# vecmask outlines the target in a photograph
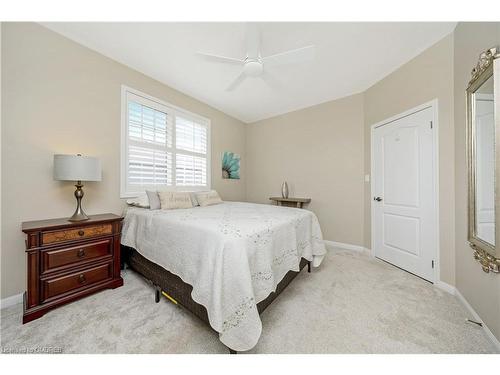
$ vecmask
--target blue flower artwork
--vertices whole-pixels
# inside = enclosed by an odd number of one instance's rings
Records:
[[[222,175],[223,179],[240,179],[240,155],[236,154],[232,152],[224,151],[222,159]]]

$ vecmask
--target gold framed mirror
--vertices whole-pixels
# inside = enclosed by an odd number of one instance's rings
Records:
[[[467,152],[468,174],[468,240],[474,251],[474,258],[480,262],[484,272],[500,273],[500,225],[496,225],[500,220],[500,207],[499,203],[500,191],[500,117],[500,101],[499,97],[500,89],[500,55],[495,47],[481,53],[478,63],[472,71],[472,76],[466,91],[467,99]]]

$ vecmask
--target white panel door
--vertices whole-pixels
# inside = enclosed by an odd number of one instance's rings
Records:
[[[434,281],[434,263],[436,251],[436,230],[433,158],[434,154],[432,121],[433,117],[433,107],[428,108],[375,128],[373,132],[373,195],[372,199],[373,243],[375,256],[430,281]]]

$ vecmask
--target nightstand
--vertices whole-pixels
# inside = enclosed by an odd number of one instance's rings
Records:
[[[43,316],[46,312],[63,304],[68,303],[103,289],[119,287],[123,285],[123,280],[120,275],[120,241],[122,217],[113,214],[91,215],[89,220],[77,222],[69,222],[67,218],[25,222],[22,225],[22,230],[26,235],[27,271],[27,290],[24,295],[24,305],[23,324]]]
[[[303,204],[305,204],[310,203],[311,199],[309,198],[289,198],[275,197],[271,197],[270,200],[275,201],[276,201],[278,206],[285,206],[290,207],[303,208]]]

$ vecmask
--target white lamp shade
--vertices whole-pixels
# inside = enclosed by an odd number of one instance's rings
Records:
[[[77,155],[63,155],[59,154],[54,156],[54,180],[69,181],[101,181],[101,163],[99,159],[92,157]]]

